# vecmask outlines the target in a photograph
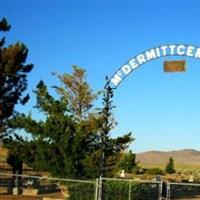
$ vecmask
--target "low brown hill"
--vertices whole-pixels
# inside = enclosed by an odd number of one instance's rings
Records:
[[[200,151],[189,149],[183,149],[185,150],[173,151],[164,152],[160,151],[150,151],[142,153],[138,153],[136,157],[136,161],[142,164],[150,164],[154,165],[154,164],[158,165],[162,165],[167,163],[170,157],[174,158],[175,164],[184,165],[195,165],[200,166]]]
[[[8,150],[6,148],[0,147],[0,161],[5,161],[7,157],[8,153]]]
[[[8,153],[8,149],[4,148],[5,147],[0,146],[0,172],[3,173],[12,173],[12,167],[8,164],[7,163],[7,158],[9,151]],[[26,164],[24,162],[23,167],[23,174],[26,175],[43,176],[49,176],[51,175],[47,172],[43,171],[35,171],[30,167]],[[0,199],[1,200],[1,197]]]

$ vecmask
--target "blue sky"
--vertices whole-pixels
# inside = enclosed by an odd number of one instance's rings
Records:
[[[119,1],[61,1],[5,0],[0,0],[0,16],[7,18],[12,26],[11,31],[6,34],[8,44],[18,41],[24,42],[29,49],[29,55],[27,61],[34,64],[34,69],[29,75],[29,82],[28,89],[32,98],[24,108],[18,108],[25,112],[31,111],[35,101],[32,91],[40,79],[44,80],[46,84],[51,86],[59,83],[54,76],[50,72],[71,73],[71,65],[76,64],[86,69],[88,81],[94,90],[101,90],[105,83],[105,75],[112,76],[119,67],[136,55],[146,50],[160,45],[177,43],[189,44],[200,46],[200,27],[199,23],[200,15],[200,3],[196,1]],[[184,57],[177,59],[185,59],[187,63],[187,73],[167,74],[163,72],[163,61],[170,58],[165,57],[152,61],[141,66],[123,81],[115,92],[114,103],[117,107],[114,113],[119,125],[112,132],[112,137],[131,131],[136,139],[130,147],[133,151],[138,152],[150,150],[173,150],[187,148],[200,149],[199,141],[200,137],[200,78],[200,61],[192,58]]]

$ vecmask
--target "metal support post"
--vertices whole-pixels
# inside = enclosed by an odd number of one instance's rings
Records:
[[[98,200],[103,200],[102,194],[104,193],[102,193],[103,187],[102,183],[103,185],[102,181],[102,177],[100,175],[99,179],[98,188]]]
[[[129,181],[129,194],[128,199],[131,200],[131,181]]]

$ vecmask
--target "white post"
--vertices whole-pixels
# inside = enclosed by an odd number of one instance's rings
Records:
[[[131,200],[131,181],[129,181],[129,198],[127,199]]]
[[[95,184],[95,200],[98,200],[98,193],[99,185],[99,181],[97,177]]]
[[[159,198],[157,199],[162,200],[162,191],[163,187],[161,186],[163,186],[163,182],[161,181],[159,184]]]
[[[170,183],[167,183],[167,192],[166,196],[167,200],[170,200]]]
[[[98,187],[99,185],[98,189],[99,187],[98,196],[98,200],[102,200],[102,191],[103,187],[102,183],[103,184],[101,175],[99,178],[99,182]]]

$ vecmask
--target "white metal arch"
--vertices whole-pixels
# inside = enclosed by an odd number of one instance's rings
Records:
[[[163,57],[172,56],[185,56],[192,57],[198,59],[200,59],[200,47],[194,46],[195,45],[175,44],[170,44],[166,45],[163,45],[149,49],[139,54],[132,58],[119,68],[116,72],[110,79],[108,82],[111,88],[115,89],[128,75],[140,66],[152,60]]]

